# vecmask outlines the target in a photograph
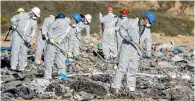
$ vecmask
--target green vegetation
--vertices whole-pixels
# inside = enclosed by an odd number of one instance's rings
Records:
[[[106,7],[113,4],[118,2],[114,2],[92,1],[55,1],[57,2],[51,1],[1,1],[1,16],[3,16],[9,19],[14,15],[15,15],[17,10],[19,7],[23,7],[26,11],[30,11],[31,8],[35,6],[40,7],[41,11],[41,17],[38,22],[40,27],[45,17],[49,16],[51,14],[56,15],[61,12],[65,14],[68,17],[70,17],[72,13],[78,12],[83,14],[90,13],[93,17],[92,21],[91,28],[92,33],[98,33],[99,31],[99,21],[98,17],[100,11],[104,16],[106,13]],[[166,34],[164,35],[170,35],[172,36],[180,34],[183,35],[193,35],[192,28],[193,30],[194,25],[194,21],[190,21],[187,19],[182,19],[177,17],[169,16],[164,9],[160,9],[156,11],[153,11],[156,13],[157,17],[157,21],[155,25],[151,28],[153,33],[154,32],[161,32]],[[129,15],[129,17],[133,18],[138,17],[142,17],[144,13],[146,10],[137,9],[133,9]],[[10,23],[9,23],[1,25],[1,29],[2,33],[5,33],[8,29],[10,25]],[[167,2],[163,1],[159,4],[162,5],[163,3],[168,5],[169,6],[173,6],[175,2]],[[118,7],[114,7],[115,9],[115,14],[119,15],[119,10],[122,9]]]

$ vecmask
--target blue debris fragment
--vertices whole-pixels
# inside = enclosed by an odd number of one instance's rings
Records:
[[[189,47],[186,45],[177,45],[179,46],[175,46],[173,49],[173,52],[176,54],[181,53],[181,49],[184,48]]]
[[[59,79],[63,80],[67,80],[68,78],[66,74],[61,73],[59,74],[58,75]]]
[[[1,47],[1,51],[7,51],[5,50],[10,51],[11,51],[11,47],[1,46],[0,49]]]

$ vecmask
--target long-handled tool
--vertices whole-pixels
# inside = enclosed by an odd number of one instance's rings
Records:
[[[63,49],[56,43],[52,44],[57,48],[65,55],[67,55],[67,52]]]
[[[24,42],[30,44],[29,46],[32,48],[33,52],[36,52],[36,49],[29,43],[27,42],[27,38],[23,35],[22,35],[20,30],[19,32],[16,28],[16,30],[18,34],[24,41]],[[42,61],[41,57],[39,57],[35,55],[35,57],[36,57],[41,61]]]
[[[166,71],[154,60],[150,57],[148,58],[153,61],[155,64],[156,62],[156,64],[168,77],[172,79],[172,77],[166,72],[168,71]],[[133,41],[132,41],[134,45],[140,49],[140,50],[146,54],[146,53],[145,49]]]
[[[9,29],[5,38],[4,41],[7,41],[7,37],[9,36],[11,29],[12,31],[12,25]]]
[[[56,43],[52,44],[57,48],[66,56],[68,52],[63,49]],[[83,67],[82,64],[75,60],[76,64],[77,63],[82,67]]]
[[[108,67],[107,68],[108,64],[107,60],[102,57],[92,46],[90,46],[94,52],[99,56],[97,57],[101,57],[100,58],[104,63],[104,68],[107,69]]]

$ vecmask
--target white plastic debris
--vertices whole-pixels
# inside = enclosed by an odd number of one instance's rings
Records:
[[[162,67],[163,68],[173,68],[178,66],[174,66],[168,62],[164,61],[160,61],[159,63],[158,61],[158,65]]]
[[[170,73],[171,78],[176,79],[174,78],[178,78],[177,77],[176,73]]]
[[[115,70],[118,68],[116,64],[114,67]]]
[[[191,80],[191,77],[189,75],[185,74],[184,75],[183,74],[181,78],[187,80]]]
[[[176,55],[172,58],[170,59],[175,62],[184,60],[184,59],[177,55]]]
[[[50,84],[50,81],[47,79],[36,79],[34,80],[30,83],[36,86],[46,86]]]

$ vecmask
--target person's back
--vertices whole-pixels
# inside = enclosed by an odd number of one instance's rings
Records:
[[[12,27],[16,28],[18,26],[19,22],[23,20],[24,19],[28,19],[29,18],[28,13],[25,12],[21,12],[13,16],[10,20],[10,21],[12,25]]]
[[[127,30],[128,34],[127,36],[130,36],[133,40],[134,42],[138,43],[139,41],[139,30],[138,32],[139,28],[138,24],[139,18],[134,18],[136,19],[130,19],[125,23],[124,24],[124,28]]]
[[[117,25],[117,31],[116,29],[117,33],[117,48],[118,52],[120,52],[121,44],[123,40],[124,36],[128,35],[127,34],[127,29],[126,29],[122,26],[124,26],[124,23],[128,22],[128,18],[125,16],[121,15],[118,19],[117,23],[116,27]]]
[[[55,20],[55,16],[51,15],[47,17],[46,17],[43,22],[43,24],[40,30],[39,29],[39,33],[36,45],[36,54],[35,63],[39,65],[39,63],[40,65],[42,60],[41,59],[43,51],[44,50],[45,52],[47,43],[46,39],[47,41],[48,38],[48,32],[52,24]]]
[[[50,38],[54,39],[56,42],[60,44],[60,40],[61,42],[62,40],[66,34],[66,32],[69,26],[69,22],[68,19],[57,19],[51,26],[49,33],[48,37],[49,35],[49,39]]]
[[[51,15],[49,17],[45,18],[45,19],[42,26],[42,34],[46,35],[47,37],[47,34],[52,24],[55,20],[55,16]]]

